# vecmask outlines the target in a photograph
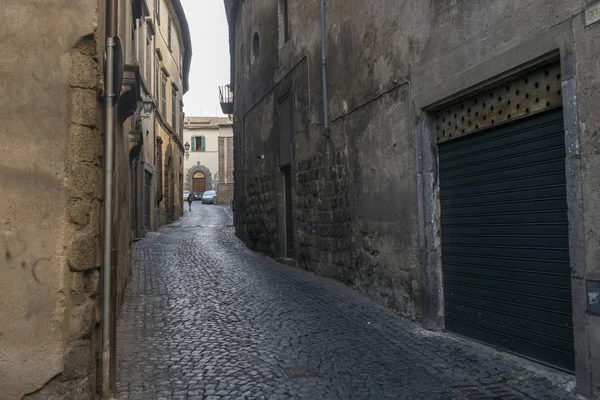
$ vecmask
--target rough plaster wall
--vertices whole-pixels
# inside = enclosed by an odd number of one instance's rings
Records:
[[[412,35],[417,39],[414,44],[415,54],[411,61],[414,87],[416,92],[443,82],[456,74],[464,71],[544,31],[561,22],[569,19],[581,10],[581,0],[549,1],[541,2],[534,0],[496,0],[486,1],[484,7],[481,3],[461,0],[442,2],[428,0],[423,2],[415,2],[414,9],[420,16],[416,21]]]
[[[418,249],[417,238],[418,225],[417,214],[415,153],[414,142],[410,133],[407,98],[408,88],[404,85],[349,117],[344,126],[346,132],[353,132],[350,140],[351,148],[360,150],[351,151],[351,166],[355,179],[354,191],[355,221],[354,233],[356,284],[359,288],[384,304],[411,318],[418,318],[420,311],[420,274],[417,253]]]
[[[0,193],[4,200],[0,205],[0,245],[2,258],[0,264],[0,391],[5,399],[17,399],[28,393],[37,392],[30,397],[44,398],[59,393],[54,389],[80,394],[80,398],[92,397],[95,368],[93,349],[97,283],[97,249],[99,190],[99,155],[102,149],[98,125],[98,105],[96,98],[98,79],[95,36],[97,2],[90,0],[67,6],[60,1],[52,1],[43,8],[30,1],[4,3],[0,21],[3,27],[0,44],[5,60],[0,69],[0,79],[4,84],[0,99],[4,111],[1,124],[0,143],[6,152],[0,161]],[[36,21],[34,28],[23,30],[32,20]]]

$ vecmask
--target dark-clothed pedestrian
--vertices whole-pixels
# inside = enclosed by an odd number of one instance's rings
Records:
[[[192,207],[193,197],[192,193],[190,193],[187,199],[187,201],[189,205],[189,209],[190,213],[192,211]]]

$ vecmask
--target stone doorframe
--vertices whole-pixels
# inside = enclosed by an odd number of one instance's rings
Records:
[[[192,183],[193,177],[196,172],[201,172],[205,175],[206,181],[206,190],[213,190],[213,183],[212,174],[210,170],[206,166],[202,165],[198,161],[198,163],[187,171],[185,179],[185,190],[192,191]]]
[[[415,129],[417,168],[419,227],[419,248],[422,282],[422,322],[424,327],[431,330],[443,330],[445,326],[445,313],[441,251],[441,234],[438,161],[434,112],[449,103],[494,85],[519,73],[552,60],[559,61],[561,66],[563,106],[565,137],[569,241],[574,331],[575,335],[575,358],[577,387],[579,392],[587,395],[591,394],[590,339],[589,317],[585,310],[585,261],[583,255],[584,232],[583,225],[582,183],[579,138],[580,134],[572,33],[569,22],[556,26],[535,37],[480,64],[433,88],[424,88],[414,93]]]

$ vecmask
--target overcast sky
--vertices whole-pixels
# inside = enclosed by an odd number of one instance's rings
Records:
[[[223,0],[181,0],[190,28],[193,52],[189,81],[189,90],[184,98],[184,104],[186,116],[222,116],[218,96],[218,86],[228,85],[230,78],[229,47],[228,38],[228,29]]]

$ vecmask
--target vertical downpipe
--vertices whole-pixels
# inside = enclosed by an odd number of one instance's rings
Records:
[[[110,338],[111,273],[112,227],[112,202],[114,163],[115,96],[114,85],[115,38],[117,34],[117,0],[107,0],[106,7],[105,46],[106,57],[105,80],[105,145],[104,186],[103,233],[102,296],[102,394],[104,399],[112,398],[110,376],[110,351],[111,347]]]
[[[323,116],[325,136],[329,134],[328,102],[327,81],[327,58],[326,35],[326,26],[325,3],[326,0],[320,0],[321,8],[321,34],[322,56],[322,80],[323,102]]]

